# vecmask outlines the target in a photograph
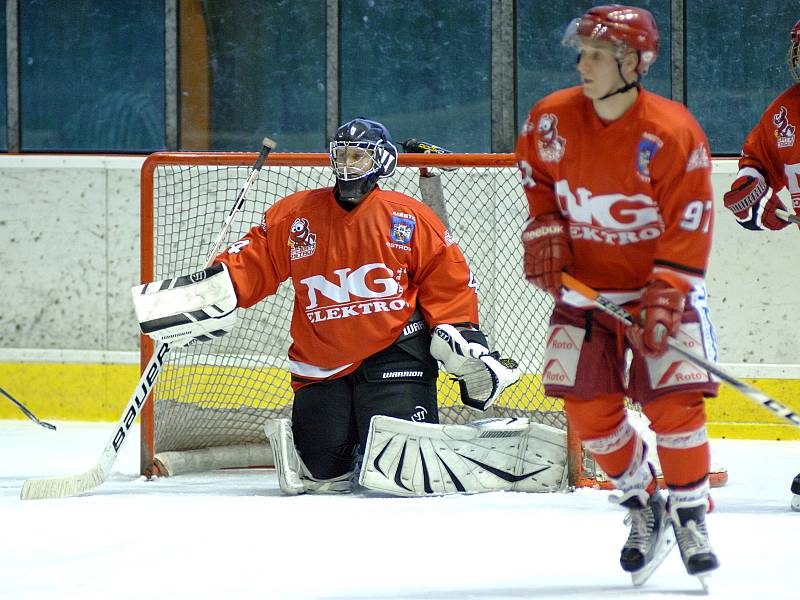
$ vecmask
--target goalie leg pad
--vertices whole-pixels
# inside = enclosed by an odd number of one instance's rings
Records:
[[[351,492],[351,472],[334,478],[324,480],[313,477],[295,448],[291,422],[288,418],[268,420],[263,427],[272,448],[279,485],[283,493],[290,495],[297,495],[305,493],[329,493],[334,494]]]
[[[533,492],[556,491],[566,488],[567,480],[566,432],[544,425],[530,423],[524,418],[487,419],[463,425],[443,425],[413,422],[382,416],[372,418],[358,483],[364,487],[400,496],[418,496],[484,492],[506,490]]]

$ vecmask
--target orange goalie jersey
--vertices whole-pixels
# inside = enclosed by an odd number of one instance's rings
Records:
[[[516,151],[531,217],[558,212],[568,223],[576,278],[601,291],[619,303],[634,300],[648,280],[661,279],[686,293],[703,285],[711,242],[713,213],[708,142],[700,126],[683,106],[641,89],[636,102],[621,118],[606,124],[596,114],[590,101],[578,86],[551,94],[533,107],[519,139]],[[584,304],[575,293],[566,293],[564,300],[579,305]]]
[[[800,215],[800,142],[796,137],[800,132],[796,132],[796,128],[800,123],[800,84],[795,84],[777,97],[765,110],[757,124],[748,135],[742,149],[742,156],[739,162],[740,170],[748,167],[757,169],[766,179],[773,191],[777,192],[786,187],[790,192],[794,211]]]
[[[443,224],[427,206],[406,195],[376,188],[348,213],[336,202],[332,188],[298,192],[279,201],[266,211],[262,222],[215,260],[228,265],[240,307],[248,307],[276,292],[280,283],[291,277],[294,290],[294,306],[291,327],[292,345],[288,351],[295,388],[305,382],[346,375],[356,369],[361,361],[396,342],[417,307],[430,328],[443,323],[478,323],[477,291],[464,256]]]

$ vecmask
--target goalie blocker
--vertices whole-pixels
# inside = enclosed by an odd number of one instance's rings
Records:
[[[448,324],[442,324],[433,328],[430,350],[432,356],[442,363],[445,370],[457,380],[460,388],[462,402],[467,406],[484,411],[492,405],[504,389],[517,382],[520,376],[517,363],[511,359],[501,359],[498,352],[490,352],[486,338],[480,330],[455,326]]]
[[[235,324],[237,299],[227,266],[222,263],[191,274],[132,287],[132,296],[137,317],[142,333],[158,341],[162,341],[178,347],[211,340],[227,334]]]

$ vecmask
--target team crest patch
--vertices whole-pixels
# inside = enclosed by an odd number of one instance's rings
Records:
[[[560,161],[564,154],[565,150],[566,140],[558,134],[557,124],[558,120],[557,116],[551,113],[546,113],[541,116],[537,125],[537,151],[541,160],[545,162],[556,162]]]
[[[393,215],[392,218],[390,237],[394,243],[404,245],[408,244],[412,238],[415,226],[415,220],[401,216]]]
[[[788,118],[788,110],[782,105],[778,112],[772,116],[775,132],[774,132],[776,139],[778,148],[790,147],[794,145],[795,137],[795,126],[789,123]]]
[[[290,259],[295,260],[311,256],[313,255],[316,249],[316,234],[311,232],[308,220],[304,218],[296,218],[292,224],[289,235],[288,244],[290,251]]]
[[[663,142],[656,136],[645,131],[639,141],[637,152],[637,174],[644,182],[650,182],[650,164],[657,151],[663,146]]]
[[[702,142],[699,146],[692,151],[688,159],[686,167],[686,172],[688,172],[697,169],[703,169],[710,168],[711,163],[710,163],[708,151]]]

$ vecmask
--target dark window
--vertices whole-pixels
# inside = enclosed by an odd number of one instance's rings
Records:
[[[786,62],[790,31],[800,15],[795,2],[765,2],[761,0],[741,0],[737,2],[687,2],[687,105],[702,125],[709,139],[713,154],[738,154],[747,134],[756,123],[766,107],[778,94],[793,83]]]
[[[117,0],[20,0],[20,39],[21,146],[23,150],[87,151],[148,151],[165,148],[164,111],[164,0],[140,0],[136,2],[121,2]]]
[[[341,122],[361,116],[383,122],[398,143],[410,138],[422,139],[458,152],[489,152],[491,145],[491,0],[461,0],[457,2],[409,2],[405,0],[343,0],[341,4],[340,29],[341,66],[340,71]]]
[[[258,149],[265,134],[275,139],[280,151],[322,151],[325,144],[325,0],[291,0],[243,3],[226,0],[209,0],[205,2],[180,2],[181,143],[182,149],[247,150]]]
[[[562,46],[561,41],[568,25],[573,19],[584,14],[592,5],[582,1],[543,3],[539,0],[519,0],[517,10],[517,55],[518,59],[517,74],[517,130],[520,130],[532,106],[543,97],[554,91],[580,84],[576,68],[576,54],[573,49]],[[671,98],[671,60],[670,43],[671,22],[670,3],[662,0],[650,0],[629,3],[648,9],[653,15],[660,31],[660,48],[658,57],[643,80],[644,88],[668,98]]]
[[[7,103],[6,60],[5,62],[6,50],[5,32],[6,30],[6,3],[0,4],[0,58],[0,90],[0,150],[8,150],[7,127]]]

